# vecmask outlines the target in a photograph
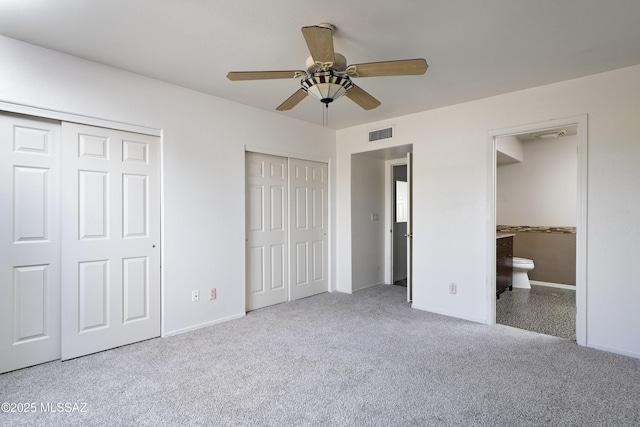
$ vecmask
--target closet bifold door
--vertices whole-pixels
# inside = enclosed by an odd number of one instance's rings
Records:
[[[0,113],[0,352],[0,373],[54,360],[60,358],[60,180],[60,126],[59,122],[8,113]]]

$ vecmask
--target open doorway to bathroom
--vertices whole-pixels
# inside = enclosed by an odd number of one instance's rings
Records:
[[[546,125],[495,136],[495,199],[496,265],[500,265],[501,257],[499,250],[508,240],[511,250],[509,263],[513,268],[509,290],[503,291],[504,273],[496,272],[495,317],[497,323],[573,340],[582,341],[576,334],[586,322],[583,316],[585,300],[576,296],[585,290],[583,271],[585,260],[581,258],[585,223],[582,213],[587,188],[581,177],[583,171],[580,150],[586,143],[586,135],[579,135],[582,127],[569,121],[552,126]]]

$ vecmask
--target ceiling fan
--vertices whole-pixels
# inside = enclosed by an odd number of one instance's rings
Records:
[[[231,81],[297,78],[301,78],[301,88],[275,109],[282,111],[290,110],[309,95],[315,97],[327,106],[334,100],[344,95],[364,109],[369,110],[377,107],[382,103],[352,82],[352,78],[384,76],[413,75],[420,75],[426,72],[428,66],[425,59],[400,60],[347,65],[346,57],[334,51],[333,40],[333,33],[337,27],[325,23],[314,26],[303,27],[302,32],[311,55],[306,61],[306,71],[300,70],[265,71],[248,71],[230,72],[226,75]]]

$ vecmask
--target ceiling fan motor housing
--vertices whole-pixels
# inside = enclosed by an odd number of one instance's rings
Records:
[[[347,62],[346,57],[336,52],[334,61],[328,63],[316,62],[310,55],[306,61],[306,68],[308,73],[312,73],[319,70],[330,69],[340,72],[345,72],[347,68]]]

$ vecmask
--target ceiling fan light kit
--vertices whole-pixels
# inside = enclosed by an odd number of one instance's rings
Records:
[[[285,111],[294,107],[309,95],[319,100],[327,106],[336,99],[346,95],[350,99],[364,109],[369,110],[381,105],[379,101],[361,88],[352,82],[352,78],[384,76],[413,75],[425,74],[428,66],[424,58],[417,59],[379,62],[347,65],[346,57],[334,51],[333,42],[333,33],[336,27],[331,24],[320,24],[315,26],[302,27],[302,32],[311,55],[306,62],[306,72],[297,70],[275,71],[254,71],[230,72],[227,76],[231,81],[291,78],[301,78],[301,88],[276,108],[280,111]]]
[[[326,71],[317,71],[304,77],[301,82],[303,90],[326,105],[332,102],[336,99],[348,93],[354,86],[349,76],[345,74],[341,75],[330,69]]]

